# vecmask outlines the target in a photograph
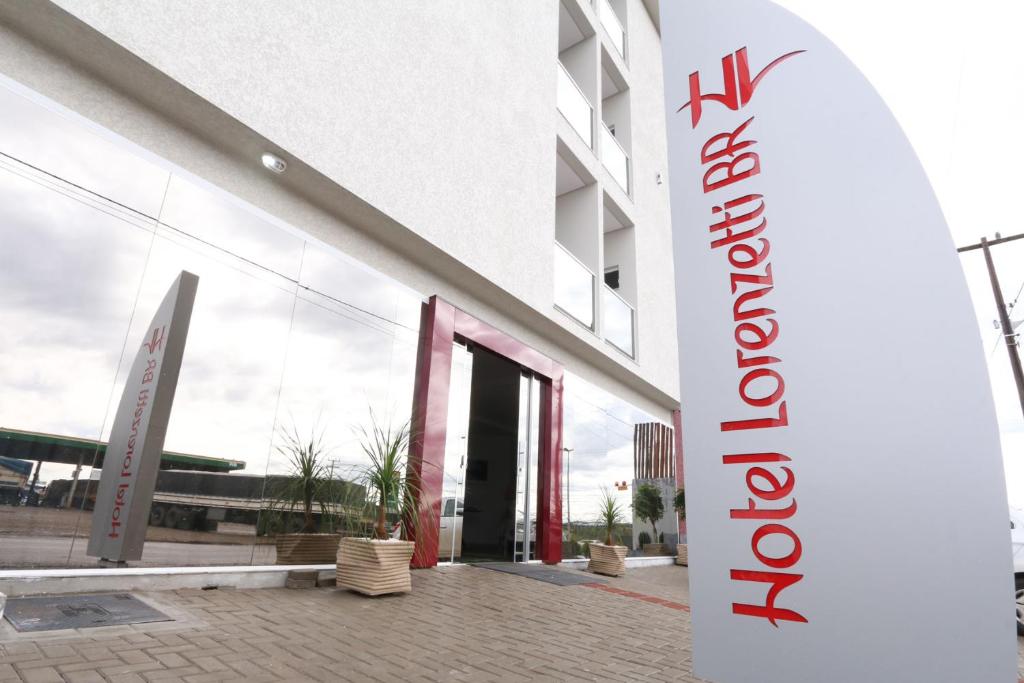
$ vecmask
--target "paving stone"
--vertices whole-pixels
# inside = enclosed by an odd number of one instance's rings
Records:
[[[184,667],[179,667],[143,672],[141,675],[148,681],[154,681],[184,680],[184,677],[202,673],[204,673],[199,667],[193,666],[188,666]]]
[[[82,671],[75,671],[67,673],[63,673],[64,680],[70,683],[106,683],[107,680],[95,670],[84,670]]]
[[[110,683],[146,683],[146,681],[139,675],[135,673],[128,673],[109,677]]]
[[[123,662],[118,657],[105,660],[87,661],[83,661],[72,663],[62,664],[57,667],[60,672],[65,675],[72,673],[86,671],[97,671],[103,668],[120,666]]]
[[[64,679],[54,667],[42,667],[20,672],[22,680],[26,683],[63,683]]]
[[[608,580],[607,589],[579,586],[560,587],[516,576],[468,567],[449,567],[413,572],[413,592],[403,596],[369,599],[344,591],[321,588],[300,591],[280,589],[224,591],[179,590],[155,594],[156,602],[187,620],[173,625],[140,625],[55,639],[0,641],[0,682],[67,681],[74,683],[157,683],[223,681],[258,683],[265,681],[530,681],[645,680],[693,682],[689,614],[685,567],[668,566],[629,571],[625,576]],[[1021,668],[1024,672],[1024,646],[1020,647]]]
[[[168,653],[155,654],[155,659],[161,663],[165,667],[169,668],[184,667],[189,666],[189,661],[187,660],[179,654],[174,652]]]

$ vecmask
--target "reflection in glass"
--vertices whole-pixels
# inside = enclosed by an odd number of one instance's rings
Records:
[[[186,269],[200,278],[165,446],[169,450],[243,462],[245,467],[236,474],[208,475],[181,472],[172,477],[164,476],[151,511],[151,526],[208,532],[207,541],[222,541],[209,563],[272,563],[271,546],[257,543],[255,524],[277,407],[278,388],[287,347],[291,314],[295,296],[292,283],[234,254],[160,225],[138,299],[139,310],[147,313],[136,317],[129,338],[140,344],[148,316],[179,272]],[[143,556],[146,563],[158,561],[167,549],[164,542],[147,541]],[[167,542],[184,541],[184,535],[166,531],[150,534]],[[116,404],[132,356],[126,356],[112,406]],[[203,563],[209,547],[197,548],[191,563]],[[172,554],[160,563],[177,564]]]
[[[85,127],[82,123],[32,101],[0,83],[0,108],[3,112],[3,124],[0,128],[0,155],[7,160],[17,160],[110,201],[112,206],[121,205],[149,217],[157,217],[169,176],[168,171],[128,150],[125,145],[113,142]]]
[[[563,444],[567,450],[564,463],[563,498],[564,557],[582,556],[584,549],[582,542],[590,540],[603,541],[602,531],[597,521],[602,489],[607,489],[627,512],[627,522],[616,530],[616,541],[639,553],[639,532],[643,527],[632,514],[632,496],[638,480],[635,464],[636,426],[657,421],[647,413],[568,372],[564,381]],[[667,544],[673,544],[677,533],[675,517],[669,506],[657,529],[665,533]]]
[[[332,479],[345,479],[364,459],[358,441],[371,413],[400,424],[408,420],[413,388],[422,297],[230,197],[175,175],[69,120],[0,86],[0,103],[5,104],[5,126],[0,134],[0,289],[5,294],[0,316],[0,505],[18,504],[13,513],[0,515],[0,567],[96,566],[84,553],[99,470],[90,467],[109,434],[108,413],[119,401],[127,369],[156,306],[181,269],[197,274],[200,279],[143,553],[142,565],[273,564],[275,533],[289,529],[271,524],[266,514],[268,478],[289,471],[288,457],[278,450],[282,428],[324,433]],[[19,449],[29,439],[35,444],[30,455]]]
[[[0,292],[4,292],[0,316],[0,377],[4,378],[0,399],[0,427],[29,434],[19,441],[39,440],[28,455],[9,438],[0,439],[0,459],[0,505],[18,505],[0,517],[1,568],[62,566],[89,563],[82,552],[71,556],[71,537],[81,522],[69,494],[74,479],[88,480],[96,448],[87,442],[99,437],[139,283],[153,236],[154,222],[4,157],[0,162]],[[48,435],[87,439],[86,445],[66,454]],[[47,497],[47,483],[64,479],[66,495]],[[75,500],[83,498],[86,486],[76,484]],[[36,507],[48,499],[50,507]]]
[[[160,218],[161,223],[184,233],[213,250],[219,250],[230,256],[233,264],[245,264],[269,271],[290,280],[297,280],[302,259],[304,243],[303,239],[257,215],[255,211],[221,193],[174,176],[170,181]]]
[[[537,520],[537,513],[539,497],[539,467],[541,411],[541,384],[534,376],[529,378],[530,405],[529,443],[527,475],[528,479],[526,520],[525,529],[528,534],[524,552],[528,560],[536,560]]]
[[[605,339],[632,358],[634,355],[634,311],[630,305],[609,287],[602,285],[602,323]]]
[[[470,415],[470,400],[473,356],[463,344],[455,343],[453,347],[451,378],[449,386],[448,421],[446,432],[441,519],[439,523],[439,561],[455,561],[461,557],[463,516],[465,497],[465,474]]]
[[[274,443],[266,464],[267,474],[273,476],[285,475],[291,468],[290,458],[281,449],[281,430],[295,430],[301,435],[319,434],[325,443],[326,461],[333,479],[355,484],[369,461],[362,448],[372,421],[395,428],[408,421],[414,380],[416,352],[415,332],[399,333],[397,324],[358,310],[333,297],[321,295],[310,290],[301,290],[295,305],[286,364],[281,389]],[[359,510],[351,509],[345,518],[337,521],[344,533],[361,533],[369,520],[357,517]],[[389,307],[394,311],[397,292],[393,292]],[[365,286],[373,289],[378,283],[367,279]],[[288,530],[284,528],[269,528],[268,532]],[[345,503],[352,509],[359,501]],[[352,492],[358,487],[342,486]],[[356,493],[355,498],[361,499],[364,493]]]
[[[557,306],[587,327],[592,329],[594,324],[594,287],[595,277],[593,273],[556,241],[554,253],[554,280],[555,284],[554,301]]]
[[[537,484],[539,448],[540,406],[540,385],[537,379],[528,374],[521,374],[519,386],[518,450],[516,477],[515,532],[515,541],[513,549],[513,561],[522,562],[535,559],[535,552],[538,488]]]

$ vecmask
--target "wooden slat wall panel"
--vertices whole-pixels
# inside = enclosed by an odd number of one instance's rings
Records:
[[[672,428],[660,423],[652,422],[650,423],[639,423],[634,426],[634,478],[641,479],[675,478],[674,432]]]

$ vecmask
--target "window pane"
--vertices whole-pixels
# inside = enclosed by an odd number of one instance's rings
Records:
[[[674,470],[644,468],[644,453],[662,454],[662,465],[669,465],[669,455],[661,445],[671,440],[671,431],[645,412],[568,372],[565,376],[563,443],[566,449],[563,506],[563,522],[568,540],[563,550],[565,557],[581,556],[583,549],[580,542],[588,540],[604,541],[604,532],[599,522],[599,510],[604,491],[608,491],[619,505],[625,519],[615,530],[614,541],[628,546],[633,554],[640,553],[640,532],[653,536],[652,524],[638,518],[633,508],[635,491],[641,484],[651,484],[663,491],[664,513],[656,522],[658,534],[664,534],[666,546],[674,550],[678,532],[676,518],[671,505],[671,494],[674,490]],[[658,443],[651,435],[657,433]]]
[[[148,524],[141,565],[270,564],[276,560],[275,541],[280,531],[294,531],[295,520],[272,509],[294,469],[285,434],[324,435],[320,464],[330,480],[313,515],[320,530],[344,531],[339,522],[365,524],[358,469],[367,462],[361,446],[373,416],[398,428],[409,420],[423,297],[232,198],[202,184],[151,172],[150,164],[122,148],[101,152],[108,167],[98,168],[90,157],[104,141],[45,111],[35,118],[28,108],[11,116],[22,132],[0,131],[0,144],[51,170],[47,173],[0,153],[0,290],[5,294],[0,316],[0,374],[0,504],[32,502],[0,517],[0,567],[96,566],[96,559],[85,555],[100,470],[91,467],[109,436],[128,370],[157,307],[182,270],[198,275],[199,283],[169,425]],[[167,190],[161,222],[82,188],[94,188],[155,216]],[[48,148],[50,135],[67,149]],[[73,184],[54,176],[57,171],[73,178]]]
[[[155,226],[152,222],[6,159],[0,163],[0,287],[4,299],[0,314],[0,370],[4,388],[0,393],[0,457],[13,459],[0,461],[0,505],[27,503],[26,507],[5,508],[10,513],[0,515],[1,568],[63,566],[68,561],[74,529],[89,522],[78,517],[86,489],[120,357]],[[77,553],[71,556],[71,565],[96,565]],[[60,479],[64,487],[45,487]]]
[[[111,141],[86,128],[83,123],[67,118],[0,84],[0,108],[3,112],[3,123],[0,127],[0,151],[4,158],[18,160],[79,187],[108,199],[113,203],[126,206],[149,217],[157,216],[170,173],[150,161],[139,157],[123,145]]]
[[[297,280],[303,255],[303,239],[279,226],[261,218],[257,213],[216,191],[192,183],[176,176],[171,179],[160,218],[161,223],[205,243],[214,250],[219,250],[233,257],[240,264],[245,262],[292,280]]]
[[[594,275],[556,242],[554,256],[554,274],[555,286],[554,301],[557,306],[590,329],[594,324]]]

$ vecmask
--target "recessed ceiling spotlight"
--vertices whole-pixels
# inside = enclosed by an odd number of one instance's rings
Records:
[[[261,160],[265,168],[277,174],[281,174],[287,169],[287,163],[281,158],[274,154],[268,152],[262,155]]]

